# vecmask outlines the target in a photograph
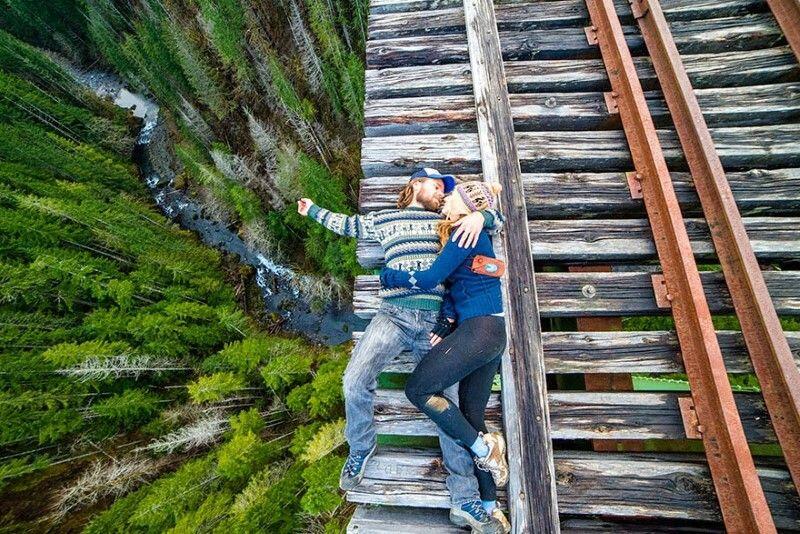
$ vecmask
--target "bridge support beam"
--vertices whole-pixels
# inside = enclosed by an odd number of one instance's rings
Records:
[[[504,427],[508,444],[508,457],[511,471],[508,492],[508,500],[514,533],[559,533],[555,470],[553,459],[540,323],[525,199],[497,27],[492,0],[464,0],[465,17],[484,180],[502,184],[501,206],[506,219],[506,225],[499,243],[495,240],[496,252],[508,262],[508,273],[503,280],[503,295],[509,344],[502,363],[502,392]]]
[[[777,532],[750,453],[715,333],[708,304],[661,146],[612,0],[586,0],[593,25],[587,35],[596,38],[609,77],[641,188],[642,194],[665,279],[667,292],[697,415],[708,462],[725,525],[730,532]]]

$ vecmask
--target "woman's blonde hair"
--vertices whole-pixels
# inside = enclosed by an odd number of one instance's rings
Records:
[[[453,224],[470,213],[490,208],[495,206],[497,194],[502,190],[501,184],[494,182],[487,183],[481,182],[466,182],[457,185],[452,194],[450,210],[446,218],[438,223],[437,230],[441,247],[445,246],[451,235]],[[475,209],[468,207],[462,195],[466,196]]]

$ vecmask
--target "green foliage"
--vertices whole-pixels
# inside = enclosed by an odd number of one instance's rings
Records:
[[[143,486],[142,488],[128,495],[116,500],[109,508],[98,515],[88,524],[84,530],[84,534],[106,534],[110,533],[119,534],[130,532],[131,530],[128,522],[133,514],[148,495],[151,488],[150,486]]]
[[[27,457],[15,458],[3,464],[0,464],[0,490],[2,490],[15,479],[43,469],[50,465],[51,461],[47,456],[25,456]]]
[[[162,531],[172,527],[179,516],[188,511],[195,510],[204,500],[210,491],[217,487],[218,480],[214,472],[214,455],[207,455],[206,457],[190,461],[182,466],[174,473],[161,478],[139,491],[145,491],[146,495],[132,512],[128,520],[129,525],[135,529],[141,529],[149,531]]]
[[[56,367],[64,368],[79,364],[90,358],[105,359],[115,356],[129,353],[132,349],[127,343],[118,341],[116,342],[108,342],[101,340],[93,340],[80,343],[62,343],[45,350],[42,356]]]
[[[339,470],[330,452],[342,444],[342,421],[328,422],[341,414],[340,376],[345,359],[308,346],[300,340],[260,334],[236,304],[234,290],[224,280],[221,255],[160,215],[129,160],[133,120],[78,85],[50,56],[0,30],[0,200],[0,342],[5,347],[0,363],[0,439],[9,459],[0,462],[0,486],[29,476],[58,477],[61,470],[44,470],[51,460],[25,452],[51,445],[78,458],[88,450],[114,450],[124,461],[128,442],[198,431],[196,450],[219,439],[229,416],[228,440],[203,458],[186,460],[188,453],[153,459],[153,465],[176,470],[163,476],[116,500],[87,525],[87,532],[157,532],[170,531],[295,532],[320,527],[308,514],[323,515],[329,531],[346,523],[340,516],[328,517],[342,501],[332,480]],[[286,19],[284,3],[245,4],[237,0],[186,0],[123,2],[108,0],[54,0],[55,11],[31,12],[26,0],[6,0],[0,20],[29,42],[70,54],[72,35],[83,44],[72,58],[118,73],[131,87],[156,98],[184,165],[179,184],[208,203],[211,212],[246,235],[251,228],[266,228],[288,261],[344,279],[362,271],[355,262],[355,240],[342,239],[296,215],[291,200],[303,194],[336,211],[351,211],[356,189],[363,93],[363,39],[367,8],[365,0],[299,1],[301,17],[309,20],[311,53],[321,55],[322,88],[304,75],[293,40],[271,23]],[[265,424],[256,407],[238,414],[199,404],[219,402],[251,384],[258,371],[268,388],[308,422],[291,437],[291,457],[285,451],[296,420]],[[117,365],[137,358],[164,359],[210,374],[142,372],[86,382],[74,373],[83,365]],[[249,112],[272,138],[256,147],[247,122]],[[243,164],[247,172],[231,172],[208,152],[212,150]],[[56,491],[67,491],[71,477],[55,482]]]
[[[213,44],[224,64],[235,69],[236,73],[240,80],[244,82],[251,77],[249,62],[244,51],[244,40],[246,16],[240,0],[196,0],[201,9],[202,18],[206,21]]]
[[[217,474],[236,487],[262,469],[268,461],[274,459],[279,449],[274,443],[266,443],[251,431],[234,433],[229,442],[220,447],[218,453]]]
[[[210,371],[232,369],[238,372],[250,372],[255,370],[261,365],[280,355],[291,355],[299,357],[308,354],[308,347],[298,339],[286,338],[263,334],[259,334],[227,344],[223,349],[206,359],[203,363],[203,370]]]
[[[257,435],[263,430],[265,423],[261,415],[256,408],[251,408],[251,409],[240,412],[230,419],[230,426],[234,434],[252,433]]]
[[[316,421],[309,424],[298,426],[295,430],[290,447],[290,451],[295,457],[299,457],[304,453],[310,442],[317,433],[322,425],[321,421]]]
[[[127,389],[122,393],[100,401],[92,405],[92,411],[98,416],[115,425],[127,428],[132,428],[147,421],[158,412],[160,400],[158,396],[139,389]]]
[[[308,443],[304,452],[300,458],[307,463],[313,463],[323,458],[338,448],[345,443],[344,433],[345,423],[345,419],[338,419],[338,420],[322,425],[313,437]]]
[[[121,155],[129,156],[132,150],[133,140],[125,126],[105,117],[98,116],[88,110],[58,100],[26,80],[0,71],[0,91],[5,97],[0,103],[0,120],[7,122],[20,122],[31,121],[52,128],[73,141],[81,143],[94,143]]]
[[[292,389],[286,397],[286,406],[294,413],[306,412],[308,409],[309,402],[314,391],[313,383],[306,383]]]
[[[190,396],[195,403],[202,403],[219,401],[237,391],[243,389],[246,385],[243,378],[230,372],[221,372],[201,377],[188,385],[188,392]]]
[[[339,456],[327,456],[304,469],[303,478],[308,489],[301,500],[301,505],[304,511],[313,516],[333,514],[343,502],[343,496],[338,493],[338,477],[344,463],[344,458]]]
[[[348,361],[347,353],[340,353],[335,358],[325,362],[318,369],[312,383],[313,392],[308,400],[308,412],[313,417],[329,418],[334,415],[343,402],[342,378]]]
[[[85,92],[63,68],[34,47],[16,38],[0,28],[0,65],[5,72],[24,78],[52,94],[64,98],[71,103],[79,103]]]
[[[245,534],[253,532],[266,532],[284,534],[289,534],[297,531],[300,526],[300,522],[297,512],[297,496],[301,491],[304,482],[302,476],[303,468],[297,464],[288,469],[280,479],[273,483],[258,488],[249,495],[249,499],[240,506],[238,502],[233,506],[236,514],[228,526],[231,531],[237,534]]]
[[[212,531],[217,524],[226,516],[232,499],[232,495],[225,491],[210,494],[195,511],[191,511],[181,516],[173,527],[166,532],[172,534],[185,534],[199,532],[207,532]]]
[[[264,366],[261,370],[261,375],[268,388],[277,392],[281,392],[289,386],[296,384],[310,374],[310,369],[313,361],[311,356],[289,354],[275,357]]]

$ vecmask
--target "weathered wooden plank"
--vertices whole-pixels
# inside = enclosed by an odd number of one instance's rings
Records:
[[[397,11],[371,12],[368,39],[380,39],[407,36],[424,36],[465,31],[463,9],[460,4],[455,6],[409,11]],[[580,0],[554,0],[546,2],[514,2],[495,6],[498,29],[525,31],[536,29],[589,25],[589,16],[584,2]],[[698,0],[691,2],[676,0],[663,1],[663,9],[670,21],[737,16],[763,11],[763,2],[759,0]],[[622,0],[617,0],[615,4],[622,19],[629,24],[633,22],[629,4]]]
[[[702,456],[634,453],[604,453],[556,450],[554,454],[558,477],[557,484],[559,512],[563,514],[661,518],[722,522],[707,466]],[[348,493],[348,499],[354,502],[439,508],[449,508],[449,495],[444,483],[445,472],[438,451],[383,449],[367,465],[366,475],[360,486]],[[800,530],[800,504],[788,473],[784,468],[759,467],[758,474],[778,529]]]
[[[502,299],[508,341],[501,362],[503,416],[509,471],[507,492],[515,497],[509,501],[509,517],[514,534],[520,534],[533,531],[543,534],[558,534],[558,510],[556,500],[556,481],[552,453],[544,366],[533,260],[531,256],[529,235],[524,225],[527,218],[521,172],[496,20],[492,0],[464,0],[464,15],[468,40],[474,99],[477,116],[477,132],[484,182],[501,184],[502,188],[498,196],[506,219],[505,230],[494,243],[496,255],[505,259],[512,276],[504,275],[502,279]]]
[[[534,132],[517,132],[515,136],[522,172],[542,172],[563,170],[608,172],[613,171],[628,171],[633,168],[624,132],[616,130],[585,132],[554,131]],[[470,133],[366,138],[362,141],[362,166],[366,177],[408,175],[418,166],[430,166],[451,174],[480,173],[480,154],[477,135]],[[800,166],[800,124],[783,124],[771,126],[720,128],[712,129],[711,133],[722,161],[727,170],[747,169],[760,166],[771,168]],[[658,130],[658,137],[670,170],[686,170],[680,144],[673,130]]]
[[[370,0],[370,14],[375,15],[387,13],[392,13],[424,11],[462,7],[462,0]],[[696,8],[689,2],[682,0],[662,0],[661,4],[678,18],[672,20],[686,19],[696,12]],[[742,2],[719,2],[720,7],[724,9],[730,9],[730,14],[740,14],[757,10],[758,5],[751,5],[746,0]],[[520,4],[525,5],[531,4],[531,0],[496,0],[494,4],[498,14],[498,20],[505,17],[498,12],[507,7]],[[624,0],[615,0],[615,5],[619,11],[629,7]],[[542,3],[557,3],[553,0],[549,0]],[[575,9],[586,9],[578,4]],[[736,8],[738,4],[742,8]]]
[[[546,372],[550,374],[580,373],[585,374],[627,373],[683,373],[684,369],[680,355],[680,349],[676,334],[672,331],[622,331],[618,332],[543,332],[542,338]],[[726,368],[729,373],[753,373],[753,368],[741,333],[732,331],[717,331],[717,336],[722,352]],[[416,365],[410,353],[403,353],[392,360],[384,372],[395,373],[411,373]],[[786,331],[786,335],[796,363],[800,368],[800,332]],[[354,332],[353,337],[356,342],[364,332]]]
[[[651,275],[645,272],[614,272],[610,273],[537,273],[536,280],[541,317],[600,316],[630,316],[668,313],[668,309],[659,308],[654,297]],[[800,315],[800,295],[797,290],[800,285],[800,271],[765,271],[764,275],[771,297],[779,314]],[[721,272],[702,272],[701,277],[711,313],[723,314],[732,313],[732,304]],[[377,293],[379,278],[373,275],[356,277],[354,297],[354,308],[357,315],[366,318],[372,318],[379,303]]]
[[[773,48],[708,54],[683,55],[683,59],[694,88],[738,86],[794,81],[800,77],[800,68],[791,50],[786,46]],[[508,61],[504,63],[509,90],[513,93],[538,92],[608,91],[610,87],[601,59],[571,59],[559,60]],[[457,64],[367,69],[366,74],[367,99],[402,97],[471,94],[472,88],[469,64]],[[656,89],[656,76],[648,57],[634,58],[638,76],[646,89]]]
[[[667,520],[656,521],[640,519],[628,520],[616,520],[593,518],[567,518],[561,520],[561,530],[562,534],[570,533],[581,534],[592,532],[639,534],[721,534],[725,532],[721,525],[717,526],[701,525],[685,521]]]
[[[357,507],[347,527],[347,534],[418,534],[422,532],[429,534],[464,534],[463,530],[451,523],[447,511],[443,510],[387,506],[370,506],[362,505]]]
[[[592,392],[572,391],[568,392],[551,392],[547,394],[550,417],[550,430],[552,439],[638,440],[647,439],[687,439],[678,403],[678,394],[668,393],[616,392]],[[435,424],[408,401],[403,391],[395,390],[378,390],[375,399],[375,426],[379,434],[392,435],[437,436]],[[776,439],[761,396],[757,394],[736,394],[736,403],[747,438],[751,442],[774,443]],[[490,431],[501,430],[501,409],[499,395],[493,394],[489,400],[486,411],[486,423]]]
[[[624,172],[612,173],[527,173],[522,175],[529,219],[596,218],[627,216],[634,217],[644,215],[644,207],[641,199],[632,199]],[[800,215],[800,168],[770,170],[756,169],[744,172],[730,172],[726,173],[740,211],[744,215]],[[363,213],[376,210],[394,208],[398,195],[409,179],[406,175],[363,179],[360,183],[359,207]],[[683,213],[687,216],[703,215],[690,173],[672,172],[671,177]],[[458,179],[467,180],[480,179],[479,175],[459,175]]]
[[[463,534],[464,530],[460,529],[449,522],[447,510],[441,509],[428,509],[388,506],[377,506],[361,505],[356,508],[347,530],[348,534],[368,533],[373,534],[418,534],[422,532],[429,534]],[[597,532],[622,534],[721,534],[725,531],[719,526],[707,526],[685,521],[648,521],[640,519],[628,521],[582,517],[580,518],[562,518],[560,522],[560,530],[562,534],[581,534],[589,532]]]
[[[415,97],[368,100],[365,106],[365,136],[370,137],[477,131],[473,99],[468,95]],[[762,124],[780,124],[800,118],[800,83],[791,83],[729,88],[701,89],[696,92],[707,123],[712,126],[750,126]],[[510,95],[515,131],[544,130],[620,129],[619,114],[609,114],[602,92],[577,92],[573,93],[543,93]],[[672,127],[669,111],[660,92],[646,92],[647,103],[657,127]]]
[[[536,219],[528,222],[534,260],[541,262],[629,262],[655,259],[657,255],[648,219],[611,219],[547,220]],[[744,219],[745,228],[757,258],[764,261],[800,260],[800,217],[750,217]],[[686,219],[685,223],[693,251],[697,259],[716,259],[715,250],[704,219]],[[360,264],[368,268],[378,268],[384,264],[383,250],[377,242],[363,240],[358,242],[357,255]]]
[[[679,21],[671,24],[677,46],[682,54],[707,53],[767,48],[784,42],[783,36],[770,14],[757,14],[738,17],[692,21]],[[464,63],[469,61],[466,38],[463,33],[427,36],[423,39],[416,37],[405,37],[367,41],[367,68],[375,68],[454,63]],[[552,59],[583,59],[599,57],[599,51],[588,43],[582,27],[562,28],[522,31],[500,31],[503,60]],[[630,51],[636,55],[646,55],[646,49],[637,28],[629,25],[623,28]]]

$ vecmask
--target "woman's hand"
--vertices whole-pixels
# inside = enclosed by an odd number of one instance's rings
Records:
[[[477,244],[480,234],[484,227],[485,221],[484,216],[479,212],[473,212],[455,222],[453,225],[456,229],[452,237],[452,241],[459,240],[458,245],[461,248],[466,248],[473,247]]]
[[[430,334],[430,342],[432,347],[436,345],[440,342],[455,329],[455,319],[451,318],[439,317],[435,326]]]
[[[313,204],[313,201],[307,198],[302,198],[297,201],[298,209],[298,213],[303,216],[307,216],[310,208]]]

